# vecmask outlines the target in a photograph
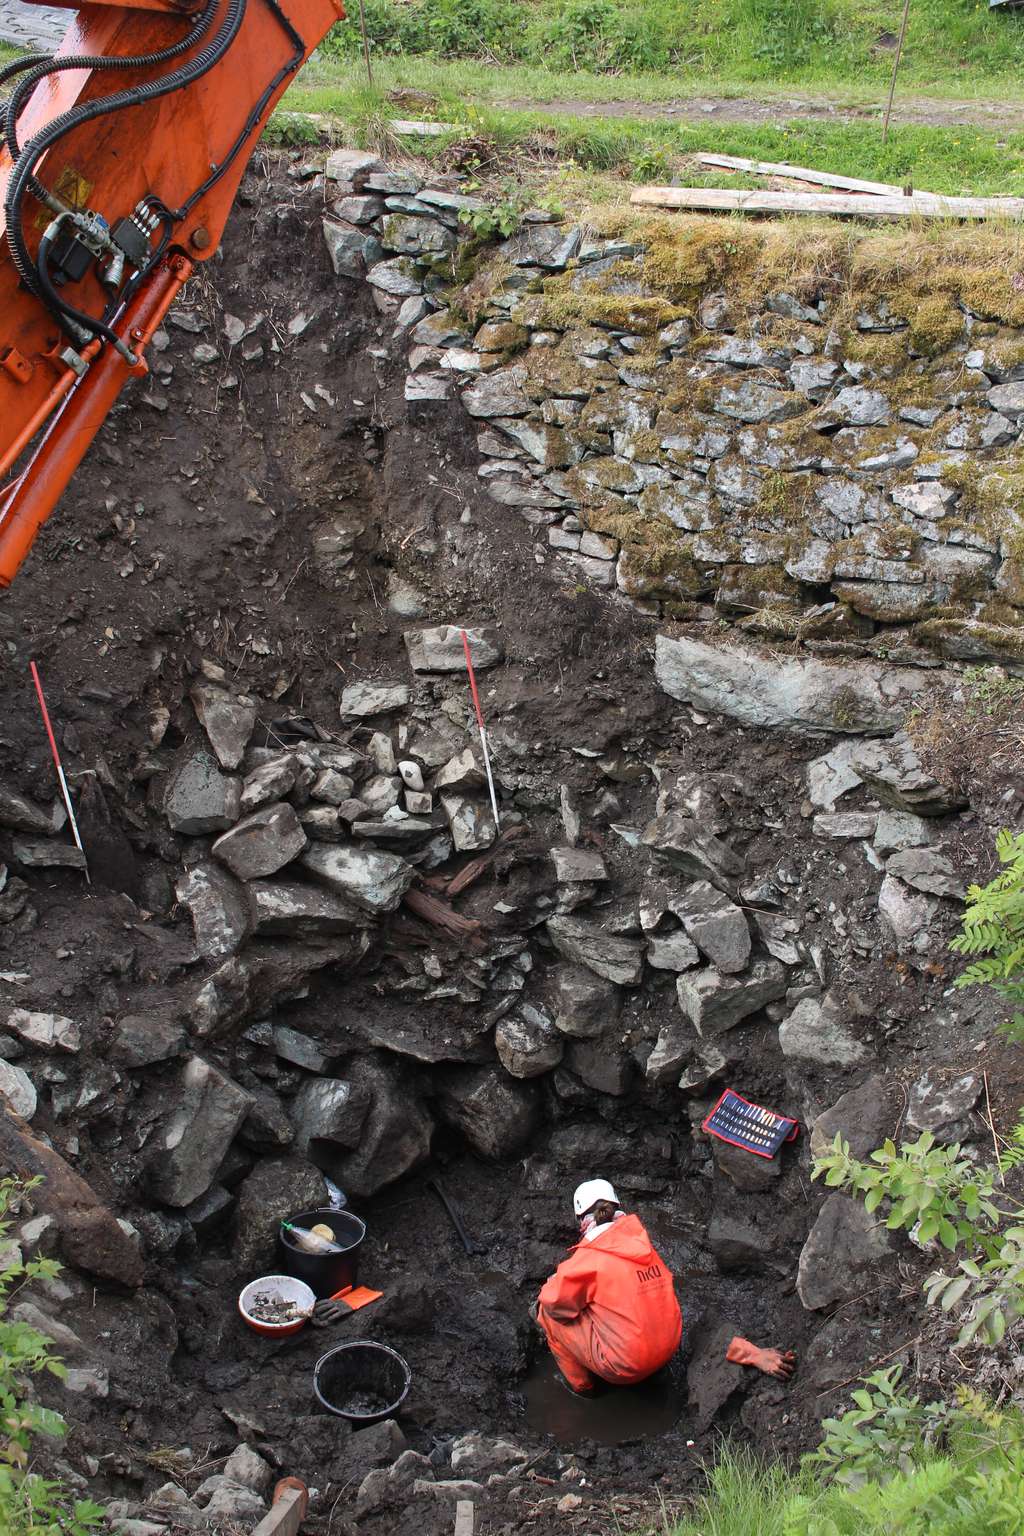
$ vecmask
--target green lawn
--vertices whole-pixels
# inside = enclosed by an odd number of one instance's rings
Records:
[[[834,90],[860,100],[876,96],[889,77],[902,8],[897,0],[664,0],[396,0],[364,0],[375,57],[401,57],[407,84],[421,83],[407,71],[412,59],[478,61],[474,93],[481,100],[525,94],[537,100],[565,94],[595,100],[624,95],[651,102],[697,91],[782,90],[795,87]],[[920,94],[1021,98],[1024,60],[1024,14],[990,12],[985,0],[914,0],[900,80]],[[351,19],[337,26],[322,50],[322,57],[355,58],[359,46],[358,9],[353,3]],[[468,88],[471,77],[453,71],[456,88]]]
[[[602,118],[574,119],[480,108],[449,93],[437,115],[491,141],[497,148],[499,181],[502,174],[565,191],[567,203],[625,196],[627,184],[670,181],[681,176],[691,185],[763,186],[750,178],[702,173],[686,157],[699,150],[795,163],[819,169],[947,194],[1024,195],[1024,134],[1002,135],[971,127],[952,129],[895,125],[884,147],[878,122],[836,122],[802,119],[776,125],[709,123],[698,125]],[[323,113],[337,122],[340,137],[379,148],[387,117],[394,115],[382,91],[370,92],[350,79],[345,86],[298,82],[286,99],[287,110]],[[402,145],[410,154],[442,155],[449,139],[406,139]]]

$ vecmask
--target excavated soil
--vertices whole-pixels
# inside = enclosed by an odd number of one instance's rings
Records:
[[[3,1004],[68,1012],[82,1023],[89,1069],[100,1063],[111,1022],[144,986],[176,985],[192,968],[191,925],[170,896],[180,854],[151,811],[144,772],[154,716],[170,711],[168,746],[182,738],[182,700],[204,657],[222,666],[231,685],[279,701],[280,714],[334,728],[344,685],[407,675],[402,621],[385,606],[389,571],[428,589],[427,622],[494,623],[505,637],[506,662],[485,677],[484,708],[528,743],[539,781],[594,792],[593,754],[736,781],[732,835],[756,869],[788,867],[801,920],[820,933],[821,970],[849,995],[891,1081],[890,1129],[902,1122],[905,1082],[933,1059],[976,1064],[979,1032],[951,1013],[947,962],[909,963],[880,945],[865,958],[847,948],[831,917],[873,911],[878,879],[850,846],[813,839],[803,803],[803,764],[826,747],[693,716],[655,688],[648,622],[614,602],[563,584],[534,558],[529,529],[480,493],[473,434],[455,405],[419,424],[402,401],[403,362],[362,286],[333,277],[317,228],[318,193],[267,160],[253,167],[218,259],[185,301],[222,357],[196,362],[197,335],[170,325],[155,379],[125,395],[0,611],[1,772],[42,799],[52,792],[50,763],[29,680],[28,660],[38,661],[73,782],[93,770],[111,821],[92,816],[93,886],[71,870],[27,874],[37,926],[0,925]],[[726,1428],[767,1451],[795,1454],[816,1444],[821,1418],[843,1402],[842,1384],[891,1354],[934,1372],[917,1289],[928,1261],[907,1244],[868,1293],[825,1314],[805,1311],[794,1291],[796,1261],[821,1197],[810,1181],[806,1133],[782,1155],[782,1177],[755,1191],[724,1180],[676,1089],[619,1096],[587,1092],[558,1104],[533,1145],[508,1166],[483,1162],[451,1130],[437,1133],[433,1163],[355,1206],[369,1226],[360,1273],[385,1299],[335,1327],[271,1344],[244,1329],[234,1305],[242,1282],[229,1226],[150,1260],[145,1288],[133,1297],[85,1284],[66,1300],[60,1316],[110,1367],[110,1396],[67,1400],[56,1386],[42,1388],[75,1425],[63,1454],[99,1496],[137,1500],[174,1470],[191,1489],[242,1439],[319,1491],[307,1529],[336,1536],[353,1528],[353,1498],[366,1469],[337,1421],[314,1413],[311,1367],[330,1342],[377,1337],[406,1355],[415,1377],[400,1420],[412,1447],[427,1454],[472,1429],[513,1439],[530,1451],[530,1470],[478,1500],[478,1533],[637,1530],[685,1496]],[[575,1176],[596,1157],[620,1181],[677,1277],[685,1319],[684,1349],[669,1371],[682,1411],[670,1433],[626,1445],[560,1444],[527,1424],[523,1382],[538,1353],[526,1309],[570,1240],[569,1199]],[[147,1234],[142,1139],[162,1110],[159,1078],[129,1106],[103,1083],[58,1122],[43,1100],[35,1122],[103,1197]],[[701,1338],[723,1327],[806,1354],[827,1327],[829,1372],[803,1367],[790,1386],[750,1379],[707,1424],[686,1403],[685,1371]],[[279,1015],[342,1052],[353,1020],[430,1034],[458,1019],[381,991],[372,965],[345,982],[322,978]],[[729,1036],[741,1063],[728,1078],[746,1096],[807,1120],[850,1085],[811,1068],[787,1069],[762,1014]],[[325,587],[310,549],[313,531],[339,511],[362,519],[351,581]],[[707,1225],[722,1212],[752,1220],[764,1236],[762,1262],[724,1274],[707,1247]],[[450,1531],[452,1505],[421,1500],[371,1513],[358,1527],[368,1533]],[[262,321],[263,358],[241,363],[222,340],[221,311]],[[996,1044],[986,1054],[997,1118],[1020,1100],[1020,1067]],[[640,860],[605,828],[594,833],[624,900],[641,881]],[[425,1179],[439,1171],[486,1253],[467,1256]],[[649,770],[613,788],[627,824],[650,814],[656,788]],[[564,839],[549,797],[538,794],[527,835],[538,858]],[[961,823],[954,857],[972,877],[991,842],[984,817]],[[499,865],[459,903],[466,916],[484,915],[515,870]],[[393,920],[391,953],[438,939],[406,916]],[[675,1006],[664,992],[626,1005],[623,1033],[643,1033],[643,1011]],[[169,1453],[190,1446],[187,1476]],[[457,973],[461,951],[449,943],[445,963]],[[583,1502],[558,1512],[557,1501],[571,1491]]]

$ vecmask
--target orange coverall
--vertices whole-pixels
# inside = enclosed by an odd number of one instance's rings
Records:
[[[540,1291],[537,1316],[556,1362],[569,1384],[578,1391],[593,1387],[596,1378],[621,1386],[641,1381],[663,1366],[674,1354],[681,1340],[682,1320],[671,1273],[654,1248],[639,1218],[632,1214],[614,1221],[591,1241],[580,1241]]]

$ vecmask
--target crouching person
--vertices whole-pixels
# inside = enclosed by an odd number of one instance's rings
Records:
[[[536,1315],[558,1367],[569,1386],[578,1393],[592,1392],[600,1381],[620,1386],[638,1383],[664,1366],[678,1349],[683,1325],[671,1273],[655,1249],[638,1216],[623,1212],[614,1189],[607,1180],[596,1179],[578,1186],[573,1202],[581,1239],[544,1285],[538,1299]]]

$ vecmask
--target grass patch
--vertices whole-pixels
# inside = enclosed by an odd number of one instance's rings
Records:
[[[1024,195],[1024,134],[1001,135],[971,126],[950,129],[917,125],[895,125],[884,147],[878,122],[783,121],[773,124],[709,123],[698,126],[632,119],[551,117],[540,112],[510,111],[483,106],[453,88],[459,68],[434,72],[446,89],[432,92],[429,108],[388,103],[389,73],[383,73],[378,89],[369,90],[355,68],[346,66],[335,76],[307,70],[285,96],[284,111],[322,114],[333,121],[336,132],[376,148],[391,115],[427,116],[459,125],[457,132],[428,141],[403,140],[408,151],[444,162],[455,144],[470,138],[490,145],[495,163],[518,177],[533,170],[540,179],[566,182],[568,196],[581,187],[590,201],[613,197],[623,182],[686,180],[688,184],[739,188],[764,184],[746,177],[701,170],[690,158],[700,150],[789,163],[948,194]]]
[[[708,1492],[696,1504],[692,1517],[669,1529],[666,1536],[894,1536],[1014,1536],[1019,1530],[1019,1508],[1014,1505],[1024,1492],[1024,1461],[1020,1449],[1020,1417],[1013,1409],[1005,1416],[1013,1437],[1009,1446],[988,1442],[984,1422],[978,1424],[976,1433],[961,1432],[943,1453],[930,1447],[907,1459],[883,1482],[867,1481],[858,1486],[824,1485],[808,1470],[792,1475],[780,1464],[767,1465],[727,1446],[710,1476]]]
[[[685,7],[672,0],[500,0],[365,0],[367,24],[375,54],[486,61],[563,71],[568,75],[672,76],[676,91],[687,80],[707,91],[709,79],[758,84],[842,85],[851,80],[882,86],[891,69],[896,12],[881,0],[694,0]],[[1004,81],[1009,95],[1019,95],[1024,52],[1024,19],[1013,13],[990,13],[986,5],[955,0],[931,0],[928,6],[912,7],[901,79],[933,91],[939,84],[960,91]],[[360,45],[357,17],[337,24],[320,52],[343,59],[356,58]],[[625,81],[618,81],[621,95],[635,94]]]

